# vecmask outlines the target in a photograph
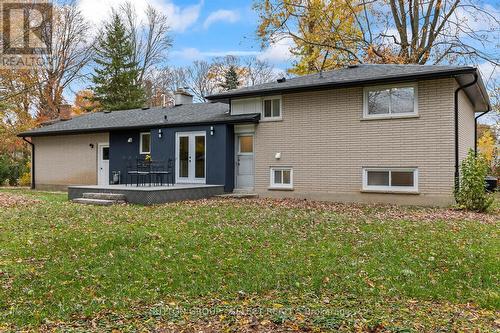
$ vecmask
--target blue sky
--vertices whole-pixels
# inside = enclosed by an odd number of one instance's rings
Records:
[[[286,69],[291,62],[288,44],[282,43],[271,48],[262,50],[255,34],[258,17],[252,9],[252,0],[236,0],[232,1],[214,0],[135,0],[131,2],[136,6],[137,12],[142,12],[148,2],[165,13],[170,20],[171,32],[174,42],[169,54],[168,64],[176,66],[181,65],[189,65],[193,60],[202,59],[208,59],[214,56],[223,56],[228,54],[239,55],[252,55],[268,61],[280,69]],[[110,8],[118,6],[126,0],[79,0],[78,2],[84,15],[96,26],[109,14]]]

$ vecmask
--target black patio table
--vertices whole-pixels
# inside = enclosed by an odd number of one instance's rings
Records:
[[[130,166],[127,168],[127,172],[126,185],[133,185],[132,179],[135,175],[136,179],[135,185],[138,187],[140,185],[145,186],[147,182],[150,186],[155,186],[158,184],[163,187],[165,177],[167,181],[167,185],[173,184],[172,164],[172,160],[170,158],[166,166],[164,161],[149,160],[143,159],[137,159],[135,167]],[[172,181],[168,182],[170,178]]]

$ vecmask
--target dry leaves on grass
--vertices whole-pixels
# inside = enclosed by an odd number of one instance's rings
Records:
[[[15,206],[27,206],[38,203],[41,201],[39,200],[34,199],[21,195],[14,194],[8,193],[0,193],[0,208],[7,208]]]
[[[448,208],[422,207],[409,207],[393,205],[377,204],[341,203],[294,199],[271,199],[267,198],[251,199],[240,199],[219,198],[194,201],[183,203],[195,206],[201,205],[210,206],[218,206],[224,204],[228,204],[234,207],[244,207],[288,209],[293,209],[327,211],[338,213],[351,218],[373,220],[403,220],[417,222],[452,221],[475,221],[485,223],[496,223],[500,222],[500,218],[498,214],[486,214]]]

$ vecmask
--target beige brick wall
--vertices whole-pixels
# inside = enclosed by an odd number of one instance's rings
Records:
[[[59,136],[34,137],[33,141],[35,145],[35,184],[38,189],[63,189],[68,185],[90,185],[97,184],[97,143],[104,142],[109,142],[109,133],[96,133],[94,134],[71,135]],[[94,145],[94,148],[89,147],[90,143]]]
[[[462,160],[466,156],[469,149],[474,147],[474,119],[475,115],[473,106],[469,99],[463,91],[459,91],[459,109],[458,107],[459,114],[459,159]],[[458,88],[458,85],[455,87]]]
[[[283,120],[278,122],[260,122],[256,129],[255,146],[255,190],[262,195],[305,197],[317,199],[351,201],[393,202],[417,204],[436,204],[445,205],[452,202],[454,166],[454,137],[453,128],[455,80],[451,78],[418,82],[418,97],[419,113],[418,118],[373,120],[362,120],[363,106],[363,91],[362,87],[289,94],[282,95]],[[362,167],[419,167],[419,195],[381,194],[362,193]],[[293,167],[294,177],[294,192],[269,191],[269,166],[284,166]],[[474,145],[468,134],[473,123],[468,113],[462,108],[461,133],[464,138],[461,151],[466,151],[466,146]],[[274,158],[276,152],[282,153],[279,161]]]

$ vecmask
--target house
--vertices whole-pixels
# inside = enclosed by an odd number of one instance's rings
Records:
[[[130,162],[141,156],[150,155],[153,160],[173,161],[175,183],[195,183],[224,185],[225,192],[250,191],[262,196],[306,198],[324,200],[436,205],[447,205],[453,202],[453,188],[460,161],[475,144],[476,112],[485,112],[490,109],[488,96],[478,71],[472,67],[413,65],[357,65],[318,74],[308,75],[229,91],[207,97],[211,103],[192,103],[192,97],[184,92],[176,95],[176,105],[172,107],[91,113],[18,134],[30,138],[33,148],[33,181],[37,189],[64,188],[69,185],[106,184],[119,170],[122,180]]]

